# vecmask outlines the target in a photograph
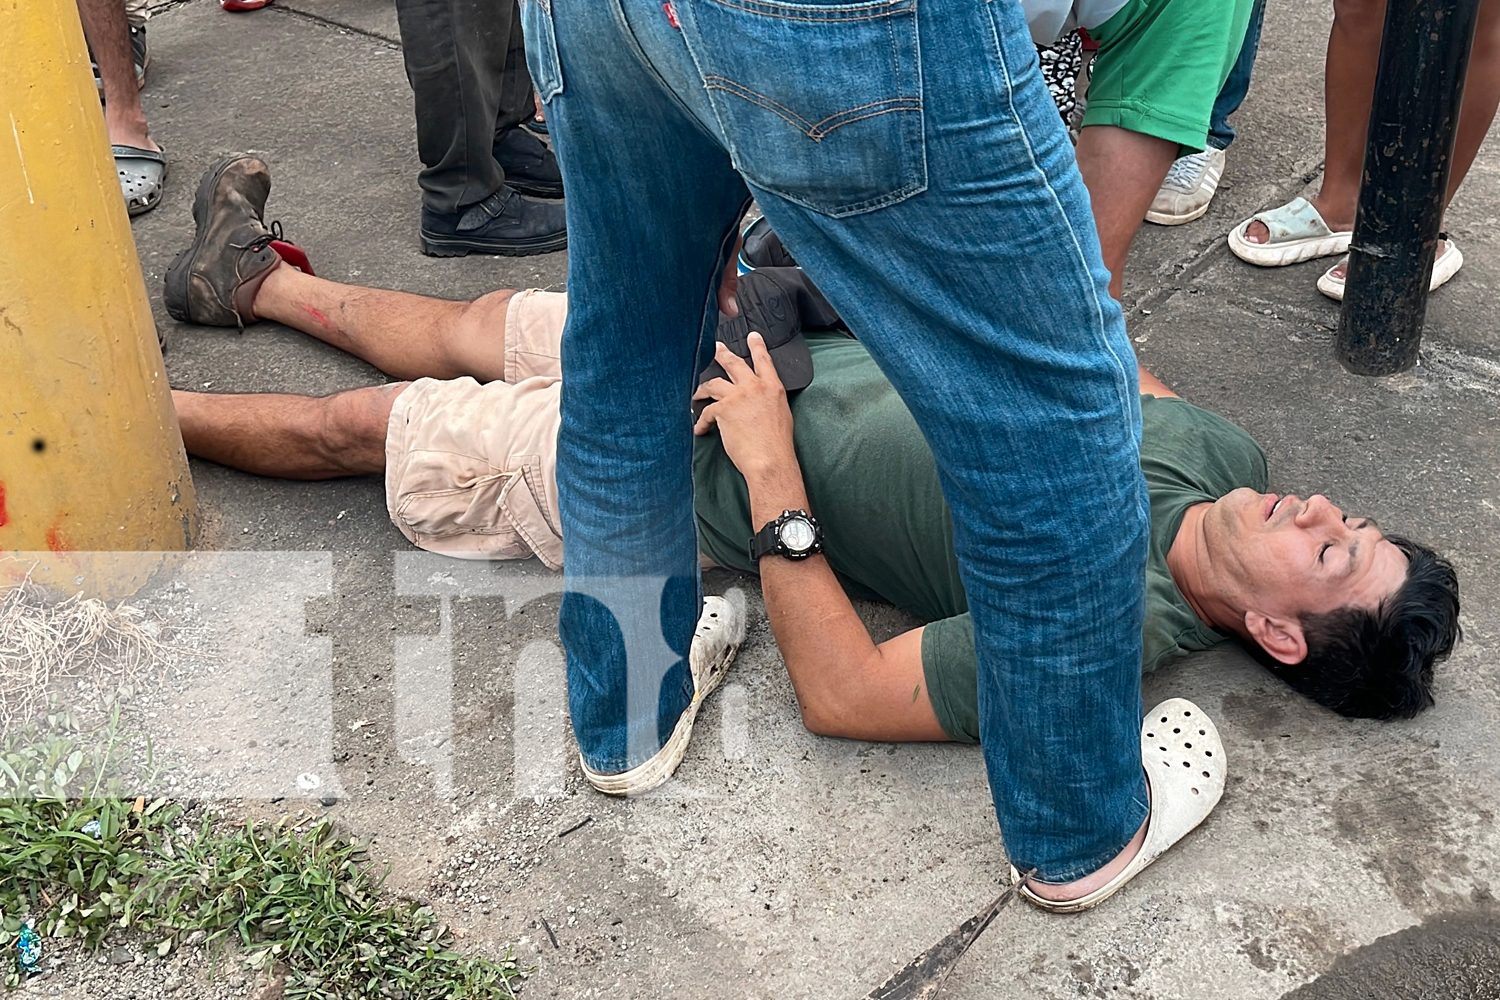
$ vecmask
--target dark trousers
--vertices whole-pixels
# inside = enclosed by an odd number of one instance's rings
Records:
[[[448,214],[483,200],[502,186],[505,174],[492,153],[494,135],[529,118],[534,111],[532,83],[527,69],[517,0],[396,0],[407,75],[414,94],[419,157],[425,168],[418,175],[427,208]]]

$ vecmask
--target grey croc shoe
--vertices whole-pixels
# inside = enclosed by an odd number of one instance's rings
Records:
[[[111,148],[128,214],[133,217],[151,210],[160,202],[168,169],[164,151],[146,149],[127,145],[115,144]]]

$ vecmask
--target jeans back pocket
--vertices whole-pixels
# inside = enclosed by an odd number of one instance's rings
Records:
[[[545,103],[563,91],[563,80],[551,12],[552,0],[521,0],[522,29],[524,34],[527,65],[539,100]]]
[[[697,39],[693,52],[737,169],[753,183],[788,200],[829,216],[840,217],[885,207],[924,190],[927,184],[916,0],[882,0],[860,3],[786,3],[769,0],[692,0],[690,29]]]

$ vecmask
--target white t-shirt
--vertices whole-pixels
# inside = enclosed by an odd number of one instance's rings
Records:
[[[1096,27],[1106,21],[1131,0],[1020,0],[1034,40],[1038,45],[1051,45],[1067,33],[1079,27],[1087,29]]]

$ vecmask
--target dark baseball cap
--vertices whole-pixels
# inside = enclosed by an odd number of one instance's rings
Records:
[[[752,331],[761,334],[783,386],[789,392],[805,388],[813,379],[812,359],[802,329],[830,328],[840,323],[837,314],[801,268],[758,268],[739,277],[736,297],[740,308],[740,316],[732,318],[721,315],[715,338],[740,357],[750,360],[748,336]],[[727,376],[719,364],[712,362],[700,373],[699,383]]]

